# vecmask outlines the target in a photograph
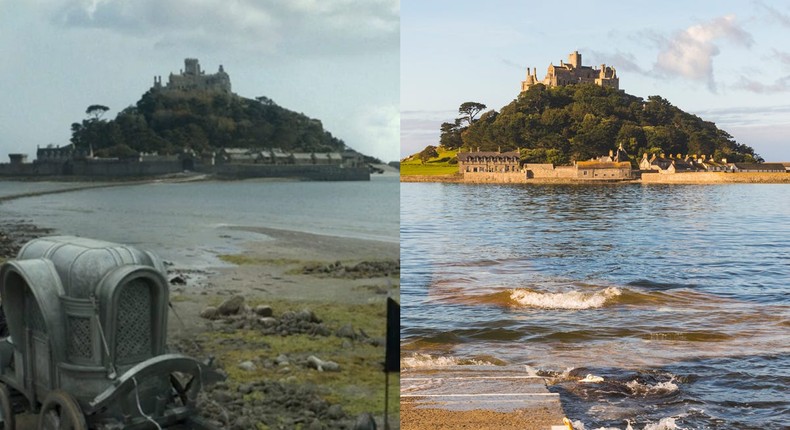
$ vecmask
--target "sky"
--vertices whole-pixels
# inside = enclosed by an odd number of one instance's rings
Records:
[[[550,63],[557,65],[575,51],[581,52],[583,64],[597,66],[603,63],[616,68],[621,90],[646,99],[649,95],[660,95],[679,108],[713,122],[731,134],[739,143],[749,145],[767,161],[790,161],[790,44],[790,2],[777,0],[661,1],[634,0],[623,2],[566,1],[562,2],[437,0],[429,2],[408,0],[401,7],[401,158],[416,153],[427,145],[438,145],[440,123],[454,120],[460,103],[476,100],[498,111],[517,97],[528,67],[537,68],[539,80],[543,78]]]
[[[267,96],[281,106],[321,120],[325,129],[354,149],[387,162],[399,159],[399,0],[0,0],[0,141],[0,160],[7,163],[6,153],[28,153],[32,160],[38,146],[69,144],[71,123],[83,121],[88,105],[99,104],[111,108],[104,118],[113,118],[121,110],[136,103],[152,85],[154,75],[167,76],[184,68],[184,58],[198,58],[203,71],[215,74],[221,64],[230,76],[234,93],[247,98]]]

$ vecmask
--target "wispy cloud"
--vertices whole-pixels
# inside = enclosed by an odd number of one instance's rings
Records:
[[[773,7],[768,5],[761,1],[754,2],[758,9],[764,10],[767,14],[769,20],[776,22],[785,27],[790,28],[790,15],[782,12]]]
[[[751,92],[763,94],[783,93],[790,91],[790,75],[778,79],[773,82],[768,84],[750,79],[743,75],[740,82],[733,87],[743,89]]]
[[[790,66],[790,53],[789,53],[775,49],[773,49],[774,56],[780,60],[784,65],[789,66]]]
[[[664,40],[655,65],[655,70],[671,76],[679,76],[689,79],[706,82],[711,91],[716,92],[716,82],[714,78],[713,58],[721,53],[718,43],[723,40],[748,47],[753,44],[753,37],[738,24],[734,15],[727,15],[708,22],[694,25],[676,33],[671,38]]]
[[[411,155],[421,150],[428,145],[438,145],[440,136],[440,127],[443,122],[451,121],[457,114],[457,112],[451,111],[435,111],[426,110],[422,111],[401,111],[400,133],[401,149],[401,158]]]
[[[157,37],[159,46],[215,46],[219,49],[230,44],[247,46],[250,51],[261,53],[287,52],[291,55],[320,55],[325,52],[348,54],[368,53],[383,49],[392,49],[391,39],[399,36],[399,0],[339,0],[330,2],[315,0],[238,0],[230,2],[222,0],[82,0],[67,0],[53,15],[53,21],[68,27],[95,28],[118,32],[137,37]]]
[[[591,56],[606,64],[614,65],[618,71],[624,71],[633,72],[645,75],[651,74],[651,70],[648,68],[644,68],[640,66],[638,61],[633,54],[617,51],[613,53],[602,52],[593,50],[589,50]]]
[[[790,114],[790,105],[770,105],[768,106],[736,106],[720,108],[716,108],[694,111],[693,113],[705,118],[715,121],[718,125],[733,126],[752,126],[790,123],[788,114]]]

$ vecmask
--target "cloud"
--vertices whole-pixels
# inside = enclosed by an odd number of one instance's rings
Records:
[[[443,122],[452,121],[457,115],[457,111],[445,110],[438,110],[434,111],[428,110],[419,111],[401,111],[400,133],[401,151],[401,158],[414,154],[429,145],[438,145],[440,136],[440,127]]]
[[[640,67],[636,58],[633,54],[618,51],[614,53],[601,52],[593,50],[588,50],[592,57],[603,63],[610,65],[615,65],[618,71],[624,71],[633,72],[645,75],[651,74],[651,70]]]
[[[381,105],[366,108],[363,113],[359,114],[354,125],[355,133],[355,137],[365,144],[359,144],[360,148],[354,148],[364,152],[374,154],[385,162],[398,159],[397,148],[398,148],[400,128],[400,117],[399,106],[395,105]]]
[[[790,66],[790,53],[785,52],[777,50],[778,49],[773,49],[774,56],[779,59],[780,62],[787,66]]]
[[[776,80],[772,83],[768,84],[752,80],[742,75],[740,82],[733,87],[743,89],[754,93],[765,94],[781,93],[790,91],[790,75],[783,77]]]
[[[352,55],[398,48],[399,26],[399,0],[342,0],[330,1],[308,0],[95,0],[69,0],[54,11],[53,21],[67,27],[101,29],[125,34],[135,37],[151,37],[157,39],[156,46],[208,46],[220,49],[224,46],[245,47],[250,51],[263,54],[286,53],[293,56],[306,55],[343,54]]]
[[[756,1],[755,3],[757,7],[765,10],[768,14],[769,20],[774,21],[785,27],[790,28],[790,15],[783,13],[772,7],[767,5],[761,1]]]
[[[702,24],[697,24],[676,33],[662,44],[655,66],[656,71],[669,75],[681,76],[690,79],[706,82],[712,92],[716,92],[716,83],[714,79],[713,62],[713,57],[720,53],[718,42],[723,39],[747,47],[752,46],[753,40],[751,35],[739,26],[734,15],[727,15]]]
[[[790,105],[771,105],[767,106],[736,106],[698,110],[692,112],[701,117],[709,119],[720,125],[746,127],[750,126],[788,123],[788,114],[790,114]]]

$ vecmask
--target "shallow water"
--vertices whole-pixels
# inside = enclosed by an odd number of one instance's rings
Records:
[[[405,183],[401,185],[402,333],[404,366],[427,366],[439,363],[494,363],[525,364],[552,380],[551,390],[559,392],[570,418],[589,428],[646,428],[787,428],[790,424],[790,343],[786,334],[790,323],[790,188],[785,185],[643,186],[635,184],[526,186]],[[604,382],[580,382],[589,375]]]
[[[398,177],[373,175],[371,182],[314,182],[218,181],[179,183],[165,182],[94,189],[24,198],[0,203],[0,215],[3,219],[26,220],[38,226],[54,229],[54,234],[75,235],[135,245],[154,251],[180,266],[197,267],[223,264],[216,258],[217,253],[239,253],[244,242],[251,240],[268,240],[265,235],[239,230],[231,227],[265,227],[344,237],[398,242],[398,200],[399,190]],[[10,195],[29,191],[28,183],[0,182],[0,193]],[[37,191],[47,189],[43,183],[34,187]],[[49,183],[53,190],[60,188],[60,183]]]

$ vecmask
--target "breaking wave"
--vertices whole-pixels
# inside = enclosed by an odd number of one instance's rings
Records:
[[[678,385],[674,383],[674,378],[671,380],[657,383],[653,385],[640,383],[637,379],[628,382],[625,384],[632,394],[645,396],[656,395],[664,395],[676,392],[678,389]]]
[[[588,292],[574,291],[554,293],[544,292],[539,292],[526,289],[515,289],[510,292],[510,299],[516,306],[532,308],[581,310],[585,309],[600,308],[623,294],[622,290],[616,287],[607,287],[605,289],[593,292]]]
[[[678,427],[673,417],[666,418],[662,418],[658,423],[647,423],[641,430],[684,430],[680,427]],[[588,430],[585,426],[583,422],[577,420],[572,422],[574,430]],[[621,430],[619,427],[599,427],[594,429],[588,429],[591,430]],[[638,428],[633,427],[630,423],[626,423],[626,425],[622,430],[638,430]]]
[[[490,357],[470,358],[461,358],[450,356],[434,356],[429,354],[417,353],[410,356],[401,358],[401,363],[403,367],[416,369],[423,368],[428,368],[461,365],[499,365],[504,364],[500,361]]]

